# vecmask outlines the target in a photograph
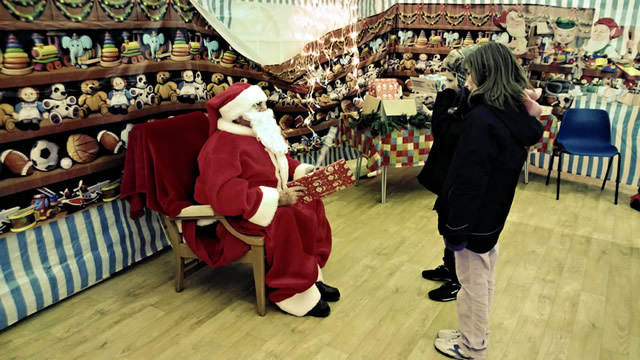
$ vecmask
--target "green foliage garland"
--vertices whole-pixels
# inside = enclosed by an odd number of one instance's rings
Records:
[[[397,116],[388,116],[386,121],[382,121],[380,114],[376,112],[365,114],[360,114],[359,118],[350,115],[350,119],[349,126],[358,131],[364,131],[369,130],[372,136],[385,136],[395,130],[411,127],[417,129],[430,128],[431,122],[431,116],[421,111],[418,111],[416,115],[409,116],[405,114]]]

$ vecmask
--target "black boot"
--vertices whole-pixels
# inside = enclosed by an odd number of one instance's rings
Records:
[[[320,317],[327,317],[330,313],[330,306],[324,300],[320,299],[318,303],[307,313],[306,312],[305,316]]]
[[[340,293],[338,289],[334,287],[329,286],[320,281],[319,281],[315,283],[320,292],[322,300],[330,302],[337,301],[340,299]]]

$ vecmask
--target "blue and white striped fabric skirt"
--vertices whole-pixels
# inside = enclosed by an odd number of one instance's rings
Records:
[[[157,216],[148,210],[145,216],[135,221],[129,217],[129,204],[121,200],[115,200],[29,230],[0,238],[0,330],[44,308],[107,278],[116,272],[169,246]]]

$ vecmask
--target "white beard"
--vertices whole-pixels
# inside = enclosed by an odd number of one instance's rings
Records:
[[[255,131],[257,138],[265,147],[274,153],[279,154],[284,154],[288,151],[288,147],[274,116],[273,110],[268,109],[261,112],[255,111],[248,112],[244,115],[250,120],[252,129]]]
[[[517,38],[522,38],[526,37],[526,27],[524,26],[520,26],[522,27],[513,28],[509,29],[508,27],[507,31],[512,37]]]
[[[584,48],[587,53],[593,53],[598,51],[604,48],[609,42],[609,40],[597,41],[595,41],[591,39],[589,39],[586,44]]]

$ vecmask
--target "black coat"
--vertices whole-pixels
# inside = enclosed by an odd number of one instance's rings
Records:
[[[466,248],[477,253],[485,253],[494,247],[503,228],[511,206],[519,176],[527,155],[526,147],[536,144],[542,136],[543,127],[537,119],[523,112],[512,110],[502,110],[482,104],[476,106],[466,115],[463,129],[443,186],[442,195],[438,197],[435,207],[439,215],[439,230],[449,243],[456,245],[467,243]]]

